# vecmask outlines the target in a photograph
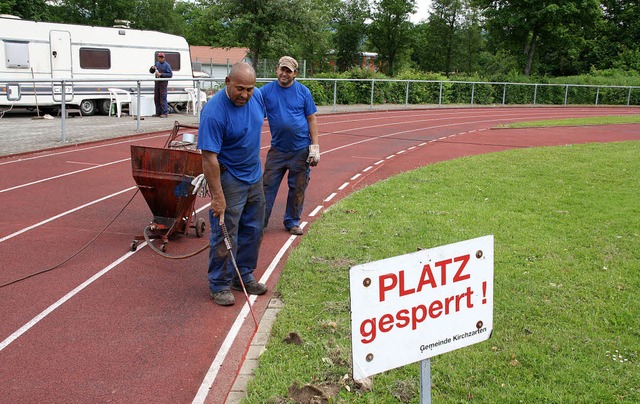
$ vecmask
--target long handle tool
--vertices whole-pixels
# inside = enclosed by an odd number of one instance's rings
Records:
[[[234,268],[242,286],[243,291],[248,305],[257,329],[259,324],[254,312],[252,306],[238,267],[232,250],[232,245],[230,237],[223,219],[221,216],[220,225],[221,229],[224,237],[225,245],[229,253],[230,258]]]

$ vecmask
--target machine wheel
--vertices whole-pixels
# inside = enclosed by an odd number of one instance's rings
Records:
[[[203,218],[199,218],[196,220],[195,231],[196,235],[199,239],[201,237],[205,234],[206,228],[206,222]]]
[[[138,242],[139,241],[135,240],[131,243],[130,250],[133,252],[137,250]]]
[[[160,247],[160,249],[163,253],[166,252],[166,244],[162,244]]]
[[[93,116],[96,112],[96,105],[94,101],[90,100],[86,99],[88,100],[83,100],[80,105],[80,109],[83,116]]]

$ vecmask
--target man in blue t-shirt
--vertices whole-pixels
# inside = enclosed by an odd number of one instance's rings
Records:
[[[300,222],[306,190],[310,177],[310,166],[316,166],[320,159],[320,154],[316,116],[317,109],[308,88],[295,80],[298,73],[298,63],[293,57],[283,56],[279,61],[276,71],[277,80],[269,83],[260,89],[263,95],[272,138],[271,147],[267,154],[263,179],[266,202],[265,217],[265,228],[268,222],[278,190],[284,176],[287,171],[288,193],[283,223],[286,229],[293,235],[303,235]]]
[[[212,198],[209,219],[211,227],[208,276],[211,295],[217,304],[225,306],[234,305],[235,299],[230,289],[241,290],[243,283],[248,294],[261,295],[267,292],[267,286],[254,280],[253,272],[257,265],[258,255],[263,233],[265,201],[262,184],[262,170],[260,157],[261,133],[264,120],[264,103],[260,91],[255,88],[256,76],[254,69],[247,62],[234,65],[225,80],[226,86],[207,103],[201,112],[198,137],[198,149],[202,150],[203,170]],[[241,277],[241,283],[230,260],[221,227],[222,221],[227,228],[232,244],[232,249]]]

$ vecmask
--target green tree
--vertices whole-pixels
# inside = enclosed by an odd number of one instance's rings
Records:
[[[572,39],[568,44],[574,47],[570,50],[577,54],[575,46],[579,44],[580,35],[586,30],[594,26],[600,11],[600,0],[522,0],[517,2],[508,0],[477,0],[478,4],[485,8],[484,15],[487,21],[487,27],[491,44],[494,50],[503,48],[523,55],[524,74],[528,76],[532,73],[539,47],[544,55],[553,57],[555,52],[554,62],[558,62],[559,55],[567,55],[572,52],[561,51],[560,47],[567,45],[567,40]]]
[[[412,25],[409,20],[409,14],[413,13],[415,9],[415,0],[374,0],[372,10],[372,21],[368,30],[368,38],[379,53],[378,57],[383,66],[385,73],[389,76],[393,76],[395,71],[395,66],[403,57],[408,55],[410,39],[410,29]]]
[[[369,9],[368,0],[345,0],[336,11],[337,16],[334,24],[335,30],[334,40],[336,55],[336,64],[339,71],[345,71],[353,67],[360,65],[360,52],[366,33],[366,26],[365,21],[369,15]]]
[[[47,21],[50,17],[49,10],[49,6],[47,5],[45,0],[2,0],[0,3],[0,14],[5,14],[14,15],[24,19],[39,21]]]
[[[134,12],[131,17],[134,27],[141,29],[159,31],[183,36],[186,30],[186,24],[184,19],[176,10],[176,4],[175,0],[135,0],[135,7]]]
[[[208,9],[214,9],[212,15],[227,32],[223,39],[223,46],[243,46],[249,48],[249,56],[257,71],[262,58],[266,56],[274,58],[287,54],[300,59],[304,57],[321,59],[325,56],[329,42],[329,11],[336,0],[327,1],[315,0],[203,0],[202,4]]]
[[[225,17],[225,10],[223,6],[216,1],[202,1],[200,2],[183,2],[177,3],[177,11],[184,20],[186,25],[184,35],[189,44],[217,47],[223,47],[240,46],[239,42],[234,39],[229,28],[228,18]]]
[[[104,26],[112,26],[115,20],[122,20],[133,21],[136,0],[61,0],[56,3],[55,20],[60,22],[87,25]]]

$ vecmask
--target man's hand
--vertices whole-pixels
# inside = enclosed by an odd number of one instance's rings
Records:
[[[212,195],[212,199],[210,205],[211,209],[213,213],[214,217],[224,217],[224,213],[226,209],[226,201],[223,194],[218,197],[216,197]]]
[[[320,160],[320,148],[318,144],[313,144],[309,146],[309,152],[307,160],[307,162],[311,167],[317,166]]]

